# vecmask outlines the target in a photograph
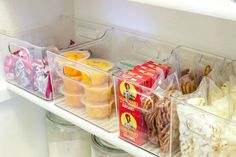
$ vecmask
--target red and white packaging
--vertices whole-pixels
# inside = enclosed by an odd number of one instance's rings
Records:
[[[119,86],[118,93],[118,103],[119,109],[118,107],[119,113],[120,137],[125,140],[138,145],[142,145],[147,142],[147,128],[145,123],[144,116],[142,112],[143,111],[138,108],[141,108],[142,102],[141,98],[143,93],[142,88],[130,82],[132,82],[142,85],[145,85],[145,81],[149,81],[148,80],[135,78],[132,77],[128,79],[131,81],[118,80],[118,88]],[[128,74],[123,74],[126,75]]]
[[[165,79],[170,72],[171,71],[171,67],[169,65],[163,64],[159,64],[153,62],[153,61],[149,61],[145,63],[142,65],[156,70],[157,70],[158,72],[160,67],[163,71],[165,76]]]
[[[141,145],[145,144],[148,140],[147,127],[144,118],[142,107],[142,102],[148,92],[143,87],[151,88],[155,85],[157,80],[160,79],[160,76],[165,79],[169,72],[171,68],[167,65],[157,64],[151,61],[149,61],[141,65],[136,65],[133,71],[127,71],[120,74],[120,78],[124,78],[118,80],[118,101],[119,119],[120,137],[125,140],[137,145]]]

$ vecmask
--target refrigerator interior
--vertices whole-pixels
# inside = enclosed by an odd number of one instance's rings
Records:
[[[180,11],[140,4],[126,0],[37,0],[33,1],[29,0],[0,0],[0,12],[1,16],[0,23],[0,32],[5,33],[13,33],[39,27],[41,25],[45,25],[54,20],[59,15],[64,14],[74,16],[81,19],[114,26],[127,28],[132,30],[146,33],[153,37],[180,45],[183,45],[194,48],[208,51],[218,55],[236,59],[235,52],[236,30],[235,32],[236,21],[232,21],[206,16]],[[1,131],[0,138],[0,155],[7,157],[17,156],[22,157],[47,157],[47,142],[45,130],[45,110],[19,97],[15,97],[0,104],[0,120],[2,125],[0,127]]]
[[[33,157],[31,156],[38,157],[47,156],[48,152],[45,125],[45,120],[44,116],[46,111],[39,107],[34,105],[30,102],[20,97],[16,97],[9,100],[1,103],[0,108],[0,121],[1,125],[0,128],[1,132],[0,137],[0,152],[1,156],[10,157],[14,156],[25,157]]]

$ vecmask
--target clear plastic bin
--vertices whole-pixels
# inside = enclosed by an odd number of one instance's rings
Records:
[[[222,85],[222,78],[220,77],[222,72],[223,67],[226,62],[226,58],[214,55],[203,51],[190,48],[182,46],[180,46],[174,50],[172,55],[171,58],[172,63],[174,64],[178,73],[180,84],[183,94],[189,94],[195,91],[199,85],[201,81],[204,76],[208,76],[212,78],[218,85]]]
[[[124,78],[120,74],[116,74],[114,78],[115,85],[116,89],[116,94],[117,108],[119,120],[119,132],[120,138],[133,144],[157,156],[164,157],[166,156],[171,157],[179,151],[179,133],[178,126],[179,126],[175,103],[171,101],[170,93],[174,92],[175,94],[179,93],[177,89],[172,89],[164,91],[159,91],[150,89]],[[128,83],[130,93],[128,97],[126,96],[127,90],[127,85]]]
[[[232,65],[232,60],[222,57],[196,50],[184,47],[181,47],[174,50],[174,52],[176,59],[180,82],[180,87],[184,95],[179,97],[173,97],[173,101],[177,104],[177,110],[179,121],[180,144],[181,154],[182,157],[193,157],[197,156],[206,157],[234,156],[235,152],[235,125],[233,121],[235,114],[235,109],[233,105],[234,101],[233,90],[234,86],[231,81],[231,75],[233,74]],[[193,88],[192,80],[195,84],[194,90]]]
[[[179,120],[180,143],[181,153],[181,157],[193,157],[197,156],[206,157],[231,157],[235,156],[236,150],[236,123],[227,119],[220,117],[208,112],[204,109],[200,108],[188,103],[188,101],[184,101],[179,99],[174,98],[177,103],[177,109]],[[195,100],[191,100],[192,103]]]
[[[172,50],[176,46],[170,44],[142,37],[138,35],[119,30],[113,30],[106,33],[104,37],[96,42],[78,47],[71,52],[65,51],[65,54],[86,52],[90,53],[90,58],[83,60],[76,60],[76,57],[69,57],[62,54],[58,54],[48,51],[48,55],[50,66],[52,73],[52,85],[54,94],[54,98],[56,105],[90,122],[110,132],[115,132],[117,129],[116,105],[114,91],[114,84],[112,78],[113,74],[120,71],[122,68],[127,69],[133,65],[131,63],[141,63],[149,59],[151,56],[157,59],[164,55],[169,56]],[[77,105],[73,103],[75,101],[79,103]],[[77,91],[72,89],[76,87]],[[70,89],[69,92],[65,90],[66,89]],[[146,52],[147,56],[143,57]]]
[[[50,74],[49,70],[47,57],[46,50],[50,50],[59,53],[63,50],[68,49],[91,42],[93,42],[103,37],[106,31],[111,28],[104,26],[79,20],[71,17],[61,16],[56,22],[48,25],[23,32],[8,33],[4,34],[0,34],[1,43],[0,50],[4,53],[3,60],[3,64],[5,76],[6,81],[7,81],[36,95],[46,100],[52,100],[52,89],[50,79]]]

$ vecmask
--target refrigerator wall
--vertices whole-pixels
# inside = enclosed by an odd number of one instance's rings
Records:
[[[12,157],[16,156],[21,157],[47,157],[47,143],[45,127],[45,121],[44,116],[45,112],[44,110],[20,97],[17,97],[13,99],[0,104],[0,140],[0,156],[8,157]]]
[[[154,35],[154,36],[164,40],[178,44],[211,52],[217,54],[232,57],[235,50],[236,30],[235,32],[236,21],[225,20],[223,19],[207,16],[181,11],[137,3],[126,0],[66,0],[37,0],[33,1],[27,0],[0,0],[0,13],[3,15],[0,21],[0,32],[7,28],[9,30],[22,30],[34,27],[38,27],[55,19],[55,17],[61,14],[74,15],[82,19],[110,25],[114,25],[128,28]]]
[[[115,25],[125,27],[143,32],[154,35],[163,40],[186,46],[211,52],[222,56],[222,55],[236,58],[234,54],[236,50],[235,46],[236,36],[235,25],[236,27],[236,21],[227,20],[201,15],[154,6],[142,4],[137,3],[126,0],[76,0],[74,5],[75,11],[75,15],[80,18],[107,24]],[[236,5],[236,4],[232,3],[232,5]]]
[[[61,0],[33,0],[35,1],[27,0],[1,0],[0,3],[0,12],[1,16],[0,25],[0,32],[4,33],[8,32],[9,33],[13,33],[13,34],[20,31],[25,31],[42,26],[43,26],[56,20],[56,17],[60,16],[62,14],[71,15],[73,12],[73,0],[67,0],[69,1]]]

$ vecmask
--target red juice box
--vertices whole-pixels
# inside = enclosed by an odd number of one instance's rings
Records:
[[[155,70],[156,66],[155,64],[145,63],[142,65]]]
[[[149,88],[151,87],[151,79],[153,78],[140,74],[136,73],[132,71],[126,71],[128,72],[123,72],[121,76],[123,78],[131,80],[129,81],[137,82],[139,84]]]
[[[159,64],[152,61],[149,61],[145,63],[144,62],[143,66],[146,66],[150,68],[155,69],[155,70],[160,72],[160,69],[162,69],[164,73],[164,74],[166,78],[169,73],[171,69],[171,67],[167,65],[163,64]]]
[[[131,71],[125,71],[127,72],[123,72],[121,76],[122,76],[122,78],[128,79],[132,78],[137,75],[139,75]]]
[[[151,81],[149,82],[151,82],[150,85],[151,83],[150,87],[150,89],[155,81],[156,76],[157,78],[157,74],[154,74],[150,72],[145,71],[141,69],[136,69],[135,72],[138,73],[143,76],[149,77]]]
[[[134,70],[134,72],[135,72],[141,75],[146,76],[151,78],[151,85],[150,89],[155,82],[158,77],[159,77],[160,73],[159,72],[155,72],[157,71],[150,68],[143,66],[136,66]]]
[[[157,64],[157,68],[158,67],[162,69],[163,69],[165,75],[165,79],[167,77],[170,72],[171,68],[170,66],[163,64]]]
[[[139,65],[134,67],[134,71],[137,69],[142,69],[144,71],[150,72],[155,74],[156,72],[156,70],[148,67],[144,65]]]
[[[160,75],[160,74],[164,72],[164,70],[155,63],[151,61],[149,61],[145,63],[142,65],[143,70],[145,66],[146,68],[147,70],[147,68],[151,69],[153,69],[148,71],[152,71]]]

